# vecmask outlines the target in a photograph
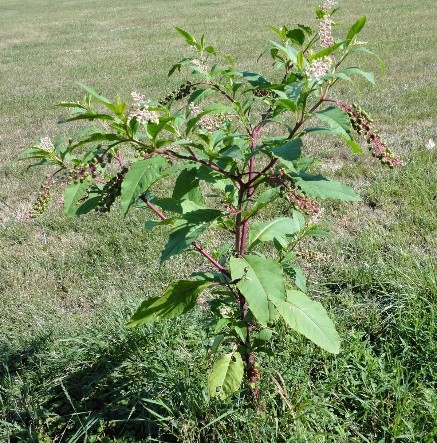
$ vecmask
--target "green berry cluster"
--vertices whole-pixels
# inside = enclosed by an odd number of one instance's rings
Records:
[[[51,182],[46,182],[41,185],[37,198],[29,214],[29,218],[35,218],[43,214],[47,209],[49,205],[51,200],[51,196],[50,192],[51,188]]]
[[[124,177],[129,168],[125,167],[107,182],[103,188],[102,192],[103,196],[98,207],[96,211],[100,213],[104,213],[109,212],[111,207],[115,201],[118,196],[120,196],[121,190],[121,185],[123,181]]]
[[[263,89],[255,89],[253,92],[256,97],[266,98],[270,98],[274,95],[272,91]]]
[[[194,88],[194,85],[189,81],[187,81],[187,82],[181,85],[180,87],[173,91],[160,101],[160,104],[165,105],[169,103],[170,101],[175,100],[180,100],[186,97],[191,93]]]

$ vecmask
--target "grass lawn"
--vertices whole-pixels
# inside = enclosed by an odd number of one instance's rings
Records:
[[[167,79],[168,68],[188,52],[183,41],[174,33],[175,26],[203,35],[222,51],[232,54],[242,69],[271,70],[267,58],[257,59],[271,37],[268,25],[316,22],[312,11],[318,2],[209,0],[198,1],[6,0],[0,1],[0,315],[0,440],[15,442],[346,442],[433,442],[437,440],[437,289],[436,250],[437,148],[427,149],[430,138],[437,144],[437,39],[435,31],[435,0],[338,1],[342,9],[337,17],[342,33],[358,16],[367,15],[368,23],[361,36],[386,64],[385,75],[374,58],[366,60],[363,67],[376,73],[377,87],[358,82],[357,90],[342,85],[337,97],[348,95],[370,112],[387,142],[407,163],[403,169],[387,170],[368,155],[354,156],[329,140],[307,148],[323,152],[328,173],[353,185],[364,199],[360,204],[326,204],[325,215],[331,222],[332,237],[307,245],[312,259],[306,268],[311,278],[310,294],[327,306],[342,338],[342,351],[336,358],[318,350],[305,339],[285,331],[273,340],[274,358],[264,356],[261,362],[264,395],[260,414],[250,409],[250,395],[244,390],[227,402],[212,401],[205,396],[205,379],[211,363],[204,346],[209,342],[207,314],[201,310],[175,320],[127,330],[125,324],[140,301],[161,291],[183,268],[188,272],[205,265],[195,253],[182,254],[159,268],[159,254],[165,240],[164,231],[148,232],[142,228],[144,213],[133,213],[125,220],[115,211],[105,215],[66,219],[61,212],[62,199],[57,197],[48,212],[34,220],[27,216],[43,178],[43,171],[16,160],[20,152],[38,138],[66,134],[72,128],[55,124],[63,115],[53,104],[82,97],[76,82],[86,83],[107,96],[127,98],[133,90],[160,99],[184,78]]]

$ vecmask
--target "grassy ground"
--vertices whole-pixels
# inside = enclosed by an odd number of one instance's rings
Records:
[[[327,206],[326,214],[332,223],[333,238],[307,246],[316,258],[307,268],[313,279],[310,292],[328,306],[344,341],[342,353],[334,358],[324,354],[299,337],[287,334],[273,342],[274,358],[261,361],[265,391],[262,413],[252,413],[246,391],[226,403],[209,401],[204,394],[205,375],[210,364],[203,345],[208,342],[206,313],[200,310],[193,316],[129,331],[123,326],[139,301],[161,289],[181,268],[190,270],[202,265],[198,257],[190,253],[159,269],[156,264],[163,238],[158,231],[153,238],[141,228],[142,213],[122,221],[118,214],[69,220],[60,215],[59,200],[45,216],[31,221],[26,216],[43,176],[39,170],[25,171],[24,164],[15,162],[21,148],[40,136],[62,134],[66,129],[55,124],[61,113],[51,105],[63,100],[76,99],[81,93],[74,81],[86,82],[107,95],[127,97],[134,89],[160,98],[174,87],[165,77],[169,66],[184,54],[185,47],[172,30],[176,26],[206,34],[214,44],[235,56],[242,66],[259,69],[255,61],[270,35],[266,25],[312,21],[311,8],[305,2],[273,0],[261,6],[252,1],[101,1],[3,0],[0,5],[0,108],[0,440],[30,442],[133,441],[232,442],[434,442],[437,438],[437,364],[436,295],[437,291],[436,242],[437,151],[424,148],[430,138],[437,142],[435,98],[437,94],[436,67],[435,2],[430,0],[341,1],[343,27],[359,15],[368,15],[368,26],[361,37],[383,58],[388,70],[374,89],[361,84],[359,92],[340,90],[339,95],[352,92],[354,99],[370,110],[389,143],[408,163],[399,171],[388,171],[366,156],[356,158],[329,144],[309,147],[323,151],[328,167],[336,176],[355,185],[364,199],[363,204]],[[378,70],[376,62],[368,61],[367,68]]]

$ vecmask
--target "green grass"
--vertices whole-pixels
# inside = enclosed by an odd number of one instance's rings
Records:
[[[150,234],[142,229],[142,212],[123,220],[118,213],[65,220],[60,211],[61,199],[39,220],[26,218],[43,176],[37,168],[25,172],[25,164],[15,161],[22,148],[41,136],[67,133],[68,128],[56,124],[62,113],[52,105],[63,100],[77,99],[81,93],[75,82],[82,81],[109,96],[127,97],[134,89],[156,98],[166,95],[181,78],[167,81],[167,68],[187,52],[174,30],[175,25],[206,36],[213,44],[236,57],[241,67],[269,70],[268,61],[255,62],[271,35],[266,25],[314,21],[310,5],[304,2],[275,0],[262,4],[246,1],[101,1],[3,0],[0,5],[0,95],[0,412],[0,440],[16,442],[134,441],[197,442],[432,442],[437,439],[437,417],[436,242],[437,150],[424,149],[430,137],[435,140],[437,82],[434,73],[437,45],[433,19],[434,1],[389,0],[381,2],[341,0],[341,29],[359,15],[367,14],[369,23],[361,37],[384,59],[387,71],[374,89],[360,82],[358,92],[343,86],[338,92],[339,97],[348,94],[370,110],[388,142],[408,162],[406,167],[396,171],[386,170],[368,156],[354,157],[328,139],[308,147],[322,152],[335,176],[355,186],[363,197],[363,204],[327,205],[325,212],[331,222],[332,238],[306,245],[315,258],[306,267],[312,279],[311,294],[328,306],[343,339],[341,354],[335,358],[319,351],[307,341],[289,332],[273,341],[274,358],[262,357],[263,404],[258,415],[250,408],[251,396],[244,390],[226,403],[211,401],[204,395],[205,379],[211,363],[204,346],[209,341],[207,312],[200,307],[194,315],[128,331],[124,324],[143,297],[157,293],[183,269],[186,273],[206,266],[193,252],[176,258],[160,269],[157,265],[165,231]],[[370,59],[365,66],[378,72],[378,64]]]

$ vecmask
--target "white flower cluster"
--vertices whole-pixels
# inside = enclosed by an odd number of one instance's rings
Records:
[[[192,64],[197,67],[200,71],[205,72],[207,72],[208,68],[208,67],[204,62],[203,60],[199,59],[194,59],[193,61],[192,59]]]
[[[319,23],[319,27],[320,47],[326,48],[334,44],[334,40],[332,36],[332,24],[334,23],[331,19],[331,15],[330,10],[339,3],[335,0],[325,0],[320,8],[323,10],[323,17]]]
[[[132,92],[131,94],[134,105],[137,108],[130,112],[129,116],[129,120],[135,117],[139,124],[146,124],[150,122],[157,124],[159,123],[159,112],[149,110],[144,104],[146,102],[146,98],[144,95],[137,92]]]
[[[328,57],[318,59],[314,60],[308,65],[306,69],[306,73],[308,77],[316,79],[318,81],[325,75],[329,72],[331,66],[332,60]]]
[[[218,129],[219,129],[220,125],[222,122],[222,120],[220,116],[214,116],[204,115],[199,119],[198,124],[208,131],[214,131]],[[192,102],[190,102],[189,107],[190,110],[193,116],[195,117],[201,113],[202,111],[200,107],[196,105]]]
[[[40,148],[45,151],[47,151],[49,152],[54,150],[54,146],[50,138],[49,137],[45,137],[41,139],[40,144]]]
[[[142,103],[146,101],[146,99],[144,95],[140,93],[136,92],[132,92],[131,94],[133,102],[136,103]]]
[[[325,18],[319,22],[319,28],[320,46],[324,48],[326,48],[333,45],[334,43],[334,39],[332,35],[332,26],[333,22],[330,18],[329,16],[325,16]]]
[[[321,9],[326,10],[331,9],[338,5],[338,1],[336,0],[324,0],[323,5],[322,3]]]
[[[129,114],[129,118],[132,119],[132,118],[136,118],[139,123],[142,124],[146,124],[150,122],[157,124],[159,123],[159,113],[155,111],[150,111],[146,108],[147,109],[138,109],[133,111]]]

